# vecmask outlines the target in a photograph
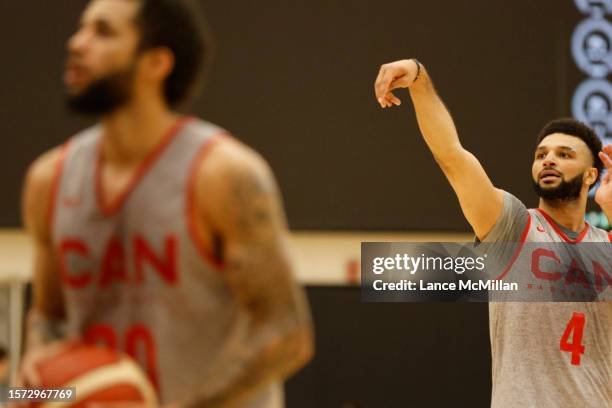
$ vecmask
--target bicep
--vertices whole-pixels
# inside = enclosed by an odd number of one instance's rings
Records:
[[[440,166],[449,181],[457,196],[464,215],[478,237],[483,239],[495,224],[501,214],[503,207],[503,192],[494,186],[480,163],[474,155],[467,150],[461,149]]]
[[[222,273],[238,300],[256,321],[268,320],[274,317],[290,317],[301,308],[301,302],[293,277],[293,265],[289,255],[286,223],[278,188],[270,170],[262,159],[251,153],[244,155],[240,152],[238,159],[220,154],[217,158],[226,162],[211,165],[202,185],[206,189],[202,194],[203,209],[215,230],[221,237],[223,244],[223,259],[226,270]],[[203,197],[215,197],[206,201]]]

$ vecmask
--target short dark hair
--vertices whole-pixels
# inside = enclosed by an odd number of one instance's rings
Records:
[[[546,136],[556,133],[560,133],[576,137],[582,140],[587,145],[591,152],[593,160],[593,165],[598,171],[598,181],[604,166],[598,154],[602,148],[602,142],[592,128],[581,122],[572,118],[560,118],[548,122],[540,132],[537,138],[537,144],[539,145]]]
[[[189,2],[182,0],[139,0],[140,6],[136,21],[141,33],[139,49],[143,51],[157,47],[166,47],[172,51],[175,60],[174,67],[164,84],[164,94],[166,101],[170,107],[174,108],[182,104],[192,97],[204,74],[205,68],[209,65],[212,54],[212,43],[207,25],[201,12],[194,2]]]

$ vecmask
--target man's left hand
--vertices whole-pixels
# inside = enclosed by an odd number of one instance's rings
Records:
[[[596,192],[595,196],[595,200],[600,207],[605,211],[608,218],[612,213],[612,144],[608,144],[602,148],[602,151],[598,154],[603,163],[606,170],[607,170],[606,174],[602,177],[600,186]]]

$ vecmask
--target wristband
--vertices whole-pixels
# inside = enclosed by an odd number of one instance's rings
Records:
[[[417,59],[413,58],[410,60],[414,61],[417,66],[417,72],[415,77],[413,81],[411,82],[414,84],[416,82],[419,77],[421,70],[421,64]]]

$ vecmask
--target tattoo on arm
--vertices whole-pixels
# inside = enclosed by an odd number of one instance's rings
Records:
[[[225,222],[224,228],[226,233],[224,258],[225,262],[224,276],[248,318],[248,329],[235,354],[239,369],[230,371],[227,364],[215,371],[218,378],[228,376],[223,385],[208,390],[186,407],[232,407],[248,398],[256,390],[275,380],[281,380],[305,363],[309,357],[311,344],[311,326],[309,312],[304,293],[292,278],[292,267],[287,248],[286,225],[277,188],[271,175],[240,171],[230,179],[220,216]]]

